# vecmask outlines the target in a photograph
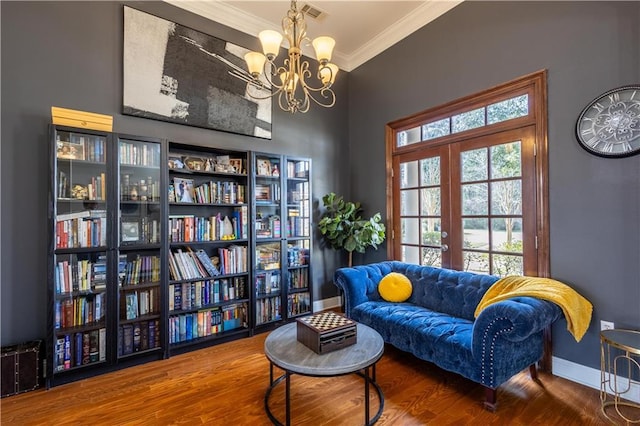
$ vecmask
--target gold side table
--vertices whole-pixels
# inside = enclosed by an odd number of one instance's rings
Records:
[[[634,402],[640,400],[640,331],[615,329],[601,331],[600,337],[601,345],[601,385],[600,394],[602,414],[613,423],[621,420],[625,421],[627,425],[640,423],[640,403]]]

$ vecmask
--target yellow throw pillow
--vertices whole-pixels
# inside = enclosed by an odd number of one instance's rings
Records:
[[[412,283],[406,276],[400,273],[392,272],[382,278],[378,286],[378,291],[383,299],[390,302],[404,302],[412,295]]]

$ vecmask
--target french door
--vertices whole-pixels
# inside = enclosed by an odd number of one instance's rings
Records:
[[[538,275],[536,217],[535,126],[528,126],[419,149],[393,156],[393,198],[393,257],[406,262],[499,275]]]

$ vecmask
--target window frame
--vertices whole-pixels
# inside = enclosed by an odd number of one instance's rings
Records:
[[[393,160],[402,154],[414,154],[418,157],[421,150],[432,149],[475,138],[487,136],[500,132],[534,126],[535,187],[536,201],[535,199],[537,265],[538,275],[542,277],[550,277],[548,185],[547,95],[547,70],[541,70],[468,96],[446,103],[388,123],[385,127],[386,153],[386,203],[387,229],[394,230],[394,217],[399,215],[399,206],[395,206],[393,190],[394,167],[398,162]],[[402,146],[397,146],[397,135],[401,132],[436,121],[512,98],[525,94],[528,94],[528,114],[523,116],[455,133]],[[387,246],[388,259],[397,259],[401,253],[395,253],[395,236],[392,231]]]

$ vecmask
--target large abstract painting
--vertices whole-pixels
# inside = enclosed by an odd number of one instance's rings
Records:
[[[250,76],[243,58],[248,49],[239,46],[166,20],[125,6],[124,11],[124,56],[123,113],[142,117],[270,139],[271,135],[271,98],[258,101],[247,96],[247,80]]]

